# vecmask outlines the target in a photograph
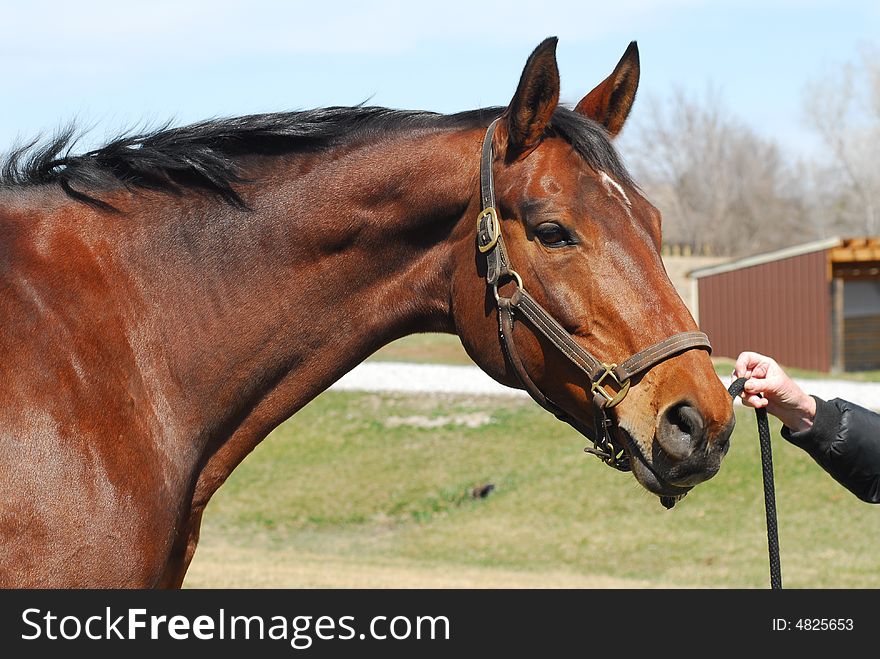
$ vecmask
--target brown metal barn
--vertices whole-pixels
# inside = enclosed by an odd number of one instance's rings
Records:
[[[692,271],[690,275],[694,281],[698,323],[711,339],[714,356],[736,357],[742,350],[753,350],[772,356],[783,365],[825,371],[848,371],[880,369],[880,237],[843,239],[835,238],[805,244]]]

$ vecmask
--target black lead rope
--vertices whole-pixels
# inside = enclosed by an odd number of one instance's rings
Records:
[[[762,469],[770,567],[770,579],[771,589],[782,589],[780,557],[778,538],[777,520],[771,446],[771,441],[767,411],[763,409],[755,409],[761,453]],[[734,398],[742,393],[747,378],[740,378],[733,381],[727,390]]]

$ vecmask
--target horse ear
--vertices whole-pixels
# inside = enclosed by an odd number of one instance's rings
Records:
[[[559,101],[560,83],[556,57],[557,37],[551,37],[544,40],[531,54],[524,68],[515,94],[506,111],[507,119],[506,123],[508,135],[507,157],[513,159],[521,158],[527,155],[540,143],[546,128]]]
[[[621,130],[634,102],[639,81],[640,70],[638,46],[634,40],[629,45],[621,59],[610,76],[598,85],[577,104],[575,111],[603,125],[612,137],[616,136]]]

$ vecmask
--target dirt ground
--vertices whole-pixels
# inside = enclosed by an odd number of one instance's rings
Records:
[[[334,556],[324,556],[288,550],[274,551],[244,549],[239,547],[206,546],[199,548],[184,584],[186,588],[401,588],[405,589],[426,588],[476,589],[541,588],[616,589],[672,588],[680,586],[561,571],[517,571],[487,567],[437,565],[398,561],[378,562],[362,562]]]

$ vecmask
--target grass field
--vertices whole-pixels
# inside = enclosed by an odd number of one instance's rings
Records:
[[[466,364],[470,365],[474,363],[465,351],[457,335],[433,333],[423,333],[410,335],[386,345],[368,359],[374,361],[395,361],[421,363]]]
[[[207,508],[200,545],[185,586],[366,587],[767,587],[768,575],[759,453],[752,414],[742,409],[731,449],[719,474],[667,512],[627,474],[615,472],[583,453],[584,439],[527,400],[500,398],[425,397],[326,392],[277,430],[236,470]],[[784,582],[787,587],[880,588],[880,517],[876,508],[860,502],[834,482],[803,453],[780,439],[774,426],[777,491]],[[490,483],[496,487],[485,499],[473,498],[471,489]]]

